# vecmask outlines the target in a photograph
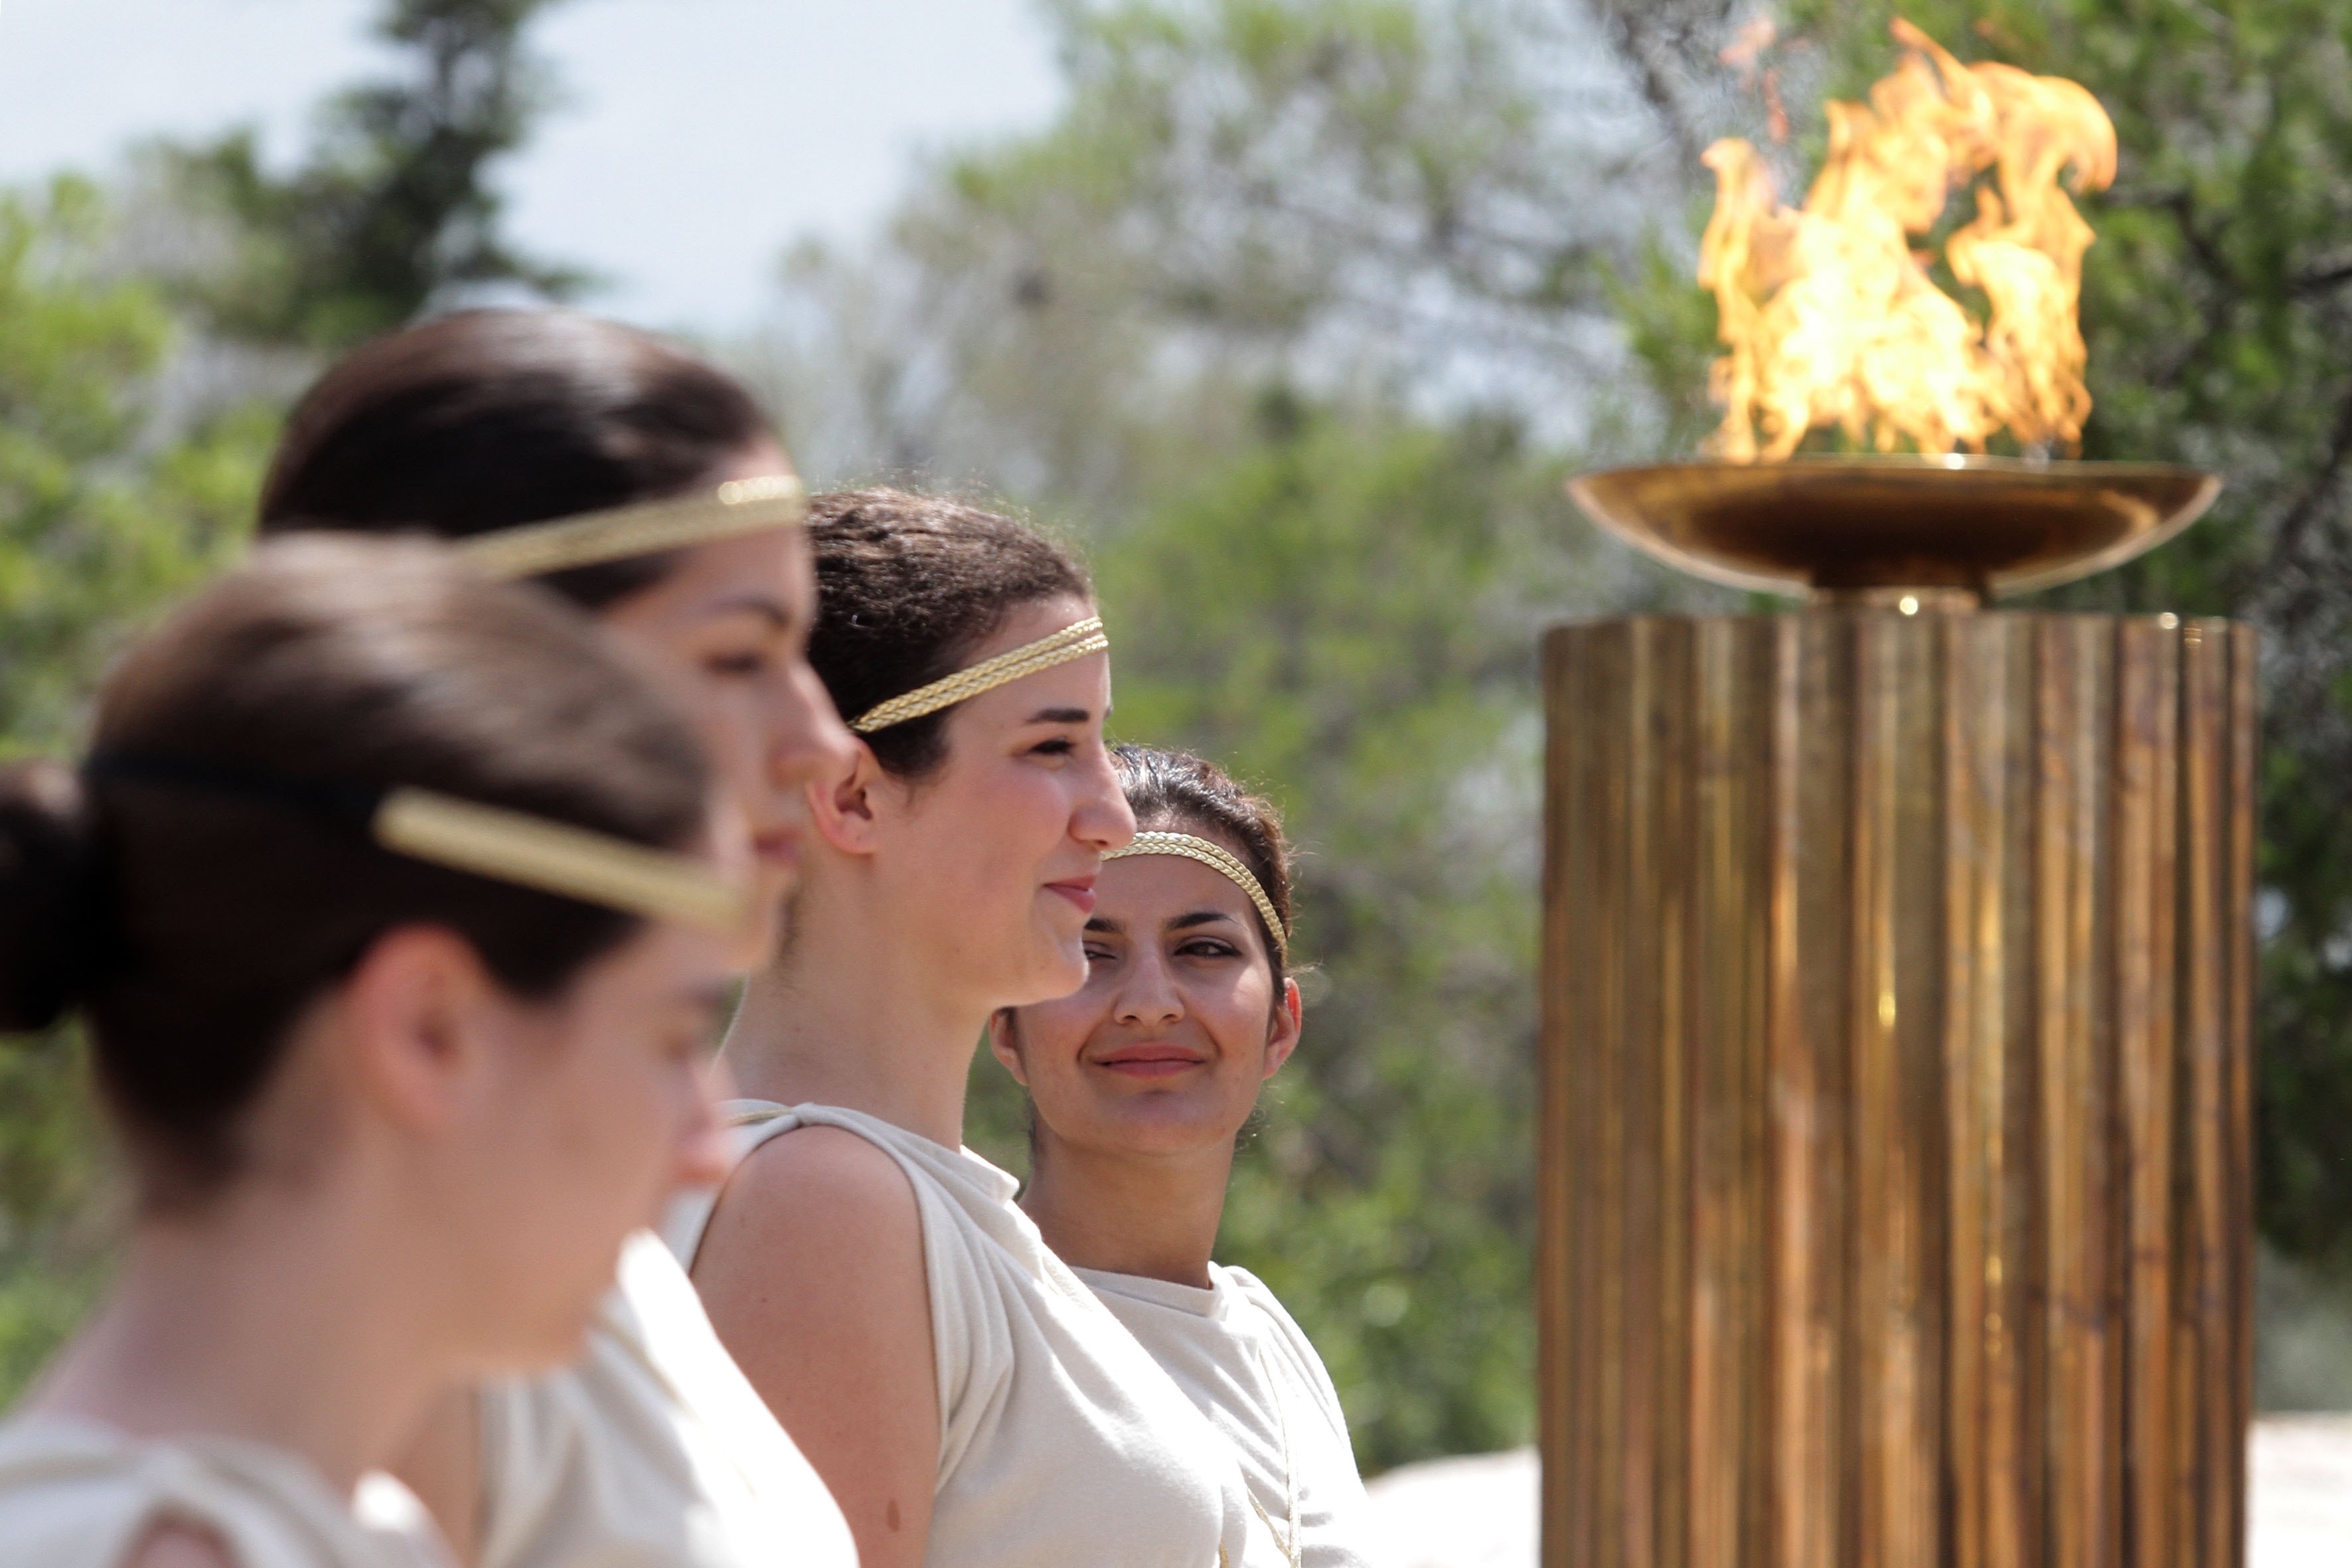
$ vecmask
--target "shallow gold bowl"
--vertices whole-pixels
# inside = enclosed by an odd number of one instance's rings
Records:
[[[1710,581],[1751,590],[1829,600],[1874,600],[1915,590],[1941,600],[1995,597],[2057,585],[2121,563],[2171,538],[2207,510],[2221,488],[2216,476],[2174,465],[1897,456],[1796,459],[1751,465],[1695,462],[1613,469],[1570,480],[1569,494],[1596,523],[1660,560]]]

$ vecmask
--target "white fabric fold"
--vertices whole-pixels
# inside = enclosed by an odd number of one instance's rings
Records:
[[[830,1493],[720,1343],[684,1270],[650,1231],[633,1237],[624,1249],[615,1289],[603,1303],[584,1359],[559,1373],[492,1384],[482,1394],[485,1526],[480,1568],[856,1568],[855,1540]]]
[[[1080,1268],[1075,1270],[1230,1444],[1259,1507],[1286,1542],[1290,1540],[1289,1505],[1296,1489],[1299,1568],[1368,1568],[1375,1555],[1366,1536],[1366,1497],[1336,1388],[1312,1342],[1270,1289],[1247,1270],[1212,1264],[1209,1290],[1142,1277]]]
[[[370,1476],[352,1498],[339,1497],[307,1460],[264,1444],[216,1436],[137,1437],[96,1422],[34,1414],[0,1424],[0,1563],[59,1568],[116,1568],[161,1521],[182,1523],[216,1539],[238,1568],[450,1568],[446,1548],[415,1496],[388,1476]]]

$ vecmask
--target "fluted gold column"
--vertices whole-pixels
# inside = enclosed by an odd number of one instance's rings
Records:
[[[1544,1563],[1552,1568],[2238,1568],[2251,1377],[2250,1021],[2254,740],[2253,634],[2224,621],[1821,609],[1780,617],[1622,619],[1558,627],[1544,646],[1549,725],[1540,1233]]]

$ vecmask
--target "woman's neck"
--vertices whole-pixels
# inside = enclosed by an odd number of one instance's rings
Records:
[[[1020,1202],[1050,1247],[1070,1267],[1148,1278],[1201,1289],[1212,1286],[1208,1268],[1222,1217],[1234,1152],[1232,1141],[1204,1149],[1164,1155],[1086,1149],[1063,1142],[1039,1127],[1034,1168]]]
[[[966,1088],[971,1058],[988,1020],[988,1005],[943,996],[929,956],[889,937],[888,924],[868,910],[830,909],[810,890],[793,914],[794,935],[788,953],[752,977],[721,1055],[743,1094],[788,1104],[815,1101],[860,1110],[950,1148],[961,1147]]]
[[[123,1266],[104,1301],[27,1402],[34,1410],[95,1420],[141,1436],[210,1434],[262,1443],[306,1458],[339,1492],[354,1488],[362,1473],[388,1462],[436,1392],[462,1372],[440,1342],[430,1289],[415,1281],[400,1247],[383,1246],[384,1227],[330,1198],[237,1192],[196,1217],[143,1220],[135,1226]]]

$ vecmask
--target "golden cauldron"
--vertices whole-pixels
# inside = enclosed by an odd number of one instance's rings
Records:
[[[1708,581],[1745,589],[1835,602],[1890,602],[1906,593],[1986,600],[2050,587],[2111,568],[2168,541],[2203,513],[2220,490],[2218,478],[2197,469],[2164,464],[2040,461],[1969,456],[1797,458],[1779,463],[1686,462],[1621,468],[1578,478],[1569,487],[1572,498],[1600,526],[1665,563]]]

